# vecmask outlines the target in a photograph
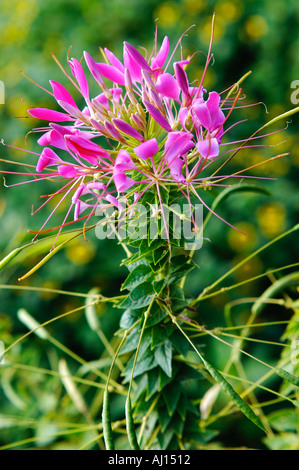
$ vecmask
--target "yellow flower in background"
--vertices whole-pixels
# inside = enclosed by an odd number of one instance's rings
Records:
[[[234,229],[230,229],[228,233],[228,243],[231,249],[237,252],[242,252],[251,250],[256,246],[258,239],[255,227],[251,224],[246,222],[241,222],[234,226],[243,233],[241,233]]]
[[[181,14],[181,11],[179,5],[173,2],[165,2],[158,6],[154,13],[154,17],[159,19],[159,26],[165,28],[173,26],[180,18]]]
[[[202,0],[183,0],[184,7],[184,9],[185,7],[187,12],[192,14],[195,13],[200,13],[205,7],[205,2]]]
[[[204,82],[204,86],[208,88],[212,88],[215,84],[217,79],[216,74],[214,70],[208,69],[206,72]],[[196,80],[200,80],[204,72],[204,68],[202,67],[195,67],[197,68],[193,68],[190,74],[191,81]]]
[[[257,212],[257,217],[259,225],[264,236],[268,238],[272,238],[276,236],[285,231],[286,227],[286,212],[285,208],[282,204],[277,202],[267,203],[260,207]]]
[[[58,289],[59,289],[60,285],[57,282],[48,280],[44,282],[41,287],[45,289],[49,289],[49,291],[37,291],[37,293],[39,296],[41,298],[45,300],[51,300],[58,296],[57,292],[54,291]]]
[[[299,144],[293,146],[290,153],[291,153],[291,160],[294,165],[299,167]],[[298,135],[297,141],[299,142],[299,137]]]
[[[199,41],[203,44],[209,44],[211,35],[211,23],[209,18],[206,18],[203,23],[198,29],[198,33]],[[218,16],[214,26],[214,30],[213,43],[217,42],[218,41],[224,36],[226,29],[227,22],[224,18],[219,15]]]
[[[68,244],[65,252],[67,257],[69,261],[76,265],[83,265],[88,263],[94,258],[96,251],[94,245],[89,240],[88,242],[76,240],[72,243]]]
[[[271,162],[267,161],[267,156],[261,151],[257,150],[253,152],[248,154],[249,158],[248,166],[258,165],[251,170],[251,174],[257,174],[270,177],[284,176],[289,172],[290,166],[290,160],[288,156],[285,156],[278,159],[272,160]],[[282,149],[281,151],[277,150],[276,154],[283,153]]]
[[[244,10],[243,2],[239,1],[235,1],[231,0],[232,1],[223,1],[217,2],[216,10],[218,15],[225,19],[229,22],[234,22],[238,20],[242,14]]]
[[[259,257],[255,257],[251,259],[234,272],[234,277],[236,280],[236,282],[241,282],[256,276],[260,274],[264,271],[264,267],[262,262]],[[237,265],[240,262],[244,259],[244,255],[238,255],[233,260],[233,266]],[[249,291],[251,287],[251,283],[246,284],[242,288]]]
[[[247,37],[253,41],[257,41],[262,37],[266,35],[268,31],[268,26],[267,22],[263,16],[259,15],[253,15],[248,17],[244,25],[244,29],[247,36]]]

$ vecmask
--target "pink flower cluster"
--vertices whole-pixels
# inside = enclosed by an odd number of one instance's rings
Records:
[[[191,59],[174,60],[175,54],[181,43],[182,36],[173,51],[169,53],[169,40],[166,36],[158,49],[156,34],[153,49],[149,57],[143,55],[129,43],[124,42],[122,62],[106,47],[103,52],[105,61],[97,62],[85,51],[83,63],[73,58],[68,61],[70,72],[63,71],[86,103],[80,107],[66,88],[56,81],[50,81],[52,95],[61,109],[34,108],[27,111],[35,119],[49,121],[48,127],[34,130],[44,132],[37,142],[43,147],[36,166],[37,175],[32,173],[35,179],[59,178],[61,187],[47,199],[43,206],[57,194],[61,195],[60,203],[71,194],[71,203],[63,222],[62,227],[73,210],[75,219],[87,218],[109,204],[123,210],[122,200],[138,201],[149,188],[155,189],[161,204],[160,185],[176,186],[191,204],[190,193],[194,195],[205,205],[197,190],[205,184],[205,178],[200,174],[215,160],[234,149],[221,153],[222,139],[225,132],[223,128],[232,109],[226,106],[230,102],[215,91],[207,92],[203,87],[204,76],[194,83],[190,83],[186,71]],[[88,75],[92,76],[101,92],[96,97],[91,97]],[[209,50],[206,67],[212,58]],[[88,216],[80,216],[84,211],[88,211]],[[225,117],[224,109],[230,112]],[[53,211],[41,229],[46,225]],[[213,177],[208,184],[213,184]]]

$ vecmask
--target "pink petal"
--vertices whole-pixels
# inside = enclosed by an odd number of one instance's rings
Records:
[[[149,113],[157,123],[167,131],[170,132],[172,130],[170,125],[166,119],[156,107],[150,103],[148,101],[144,100],[144,104],[147,109],[147,110]]]
[[[51,139],[51,132],[53,131],[49,131],[45,133],[37,140],[38,145],[44,146],[51,145],[50,143]]]
[[[86,194],[86,186],[85,184],[81,184],[77,189],[74,194],[72,198],[72,203],[75,204],[76,204],[80,196]]]
[[[78,106],[74,107],[67,102],[62,101],[58,100],[58,104],[71,116],[75,118],[81,122],[84,117],[80,111],[77,107]]]
[[[58,171],[61,176],[68,178],[73,178],[78,176],[78,174],[77,170],[73,167],[69,165],[61,165],[59,166],[58,167]]]
[[[182,91],[185,96],[189,96],[189,84],[186,72],[185,71],[180,65],[179,63],[175,63],[174,66],[175,74],[179,87]]]
[[[209,129],[210,133],[222,125],[225,119],[225,114],[221,111],[220,106],[220,95],[216,92],[210,92],[206,104],[211,116],[211,128]]]
[[[61,101],[69,103],[72,107],[77,108],[77,106],[74,100],[69,92],[59,83],[55,81],[51,80],[50,79],[50,84],[51,84],[56,101]]]
[[[116,68],[112,65],[111,65],[104,63],[97,63],[98,70],[100,74],[112,81],[120,85],[125,85],[125,80],[124,73],[121,72]]]
[[[103,198],[106,200],[111,203],[121,211],[122,210],[124,210],[124,208],[115,197],[110,194]]]
[[[39,173],[43,171],[44,169],[45,168],[49,166],[56,165],[61,162],[62,162],[61,158],[51,149],[46,147],[47,148],[44,148],[41,154],[36,167],[36,171]]]
[[[133,82],[137,82],[141,83],[142,81],[142,70],[140,66],[133,58],[129,53],[126,48],[124,48],[123,55],[125,68],[129,70],[130,75]]]
[[[204,126],[206,130],[207,129],[210,130],[211,126],[211,116],[208,108],[205,102],[196,102],[193,107],[192,110],[193,115],[195,115],[196,122],[194,124],[198,126]]]
[[[179,99],[180,89],[177,82],[173,76],[169,73],[165,73],[160,75],[159,75],[157,80],[156,85],[157,92],[161,94],[166,97],[174,99],[179,102]]]
[[[209,138],[202,141],[199,141],[196,145],[197,148],[200,154],[203,158],[211,158],[215,157],[219,155],[219,145],[216,138],[209,139]]]
[[[169,40],[167,36],[165,36],[162,43],[161,47],[155,58],[155,62],[157,63],[158,67],[162,68],[163,65],[167,57],[169,50]]]
[[[127,50],[129,54],[133,59],[140,67],[141,68],[149,72],[150,73],[152,73],[151,69],[147,62],[144,58],[133,46],[126,42],[124,42],[124,46],[126,50]]]
[[[187,131],[186,124],[188,119],[188,115],[189,111],[187,107],[181,107],[179,111],[179,117],[181,125],[185,131]]]
[[[109,156],[108,152],[107,152],[95,143],[86,140],[78,136],[66,135],[65,138],[66,143],[69,149],[79,156],[85,159],[92,164],[95,165],[101,160],[101,157],[108,158]]]
[[[121,72],[123,73],[125,72],[125,68],[121,61],[108,49],[106,48],[104,48],[105,53],[110,63]]]
[[[85,99],[89,100],[89,90],[88,83],[85,76],[82,65],[81,65],[79,61],[73,58],[69,61],[72,73],[76,79],[78,83],[80,90],[82,94]]]
[[[123,173],[118,174],[114,175],[113,179],[114,179],[115,186],[118,192],[122,192],[126,190],[131,188],[133,185],[138,184],[132,178],[128,177]]]
[[[28,110],[28,113],[35,118],[43,120],[45,120],[57,122],[72,121],[74,119],[73,118],[66,114],[61,112],[45,108],[34,108]]]
[[[99,72],[97,63],[94,60],[86,51],[84,51],[84,55],[85,61],[94,79],[101,85],[103,85],[104,84],[102,76]]]
[[[134,148],[134,151],[138,157],[144,160],[153,156],[159,151],[159,147],[156,139],[154,138],[153,138],[147,141]]]
[[[90,204],[88,204],[80,200],[78,200],[75,205],[74,218],[74,220],[78,220],[79,217],[81,213],[85,211],[85,210],[89,208],[93,208],[94,206]]]
[[[90,190],[106,190],[106,188],[107,188],[105,184],[100,182],[92,182],[90,183],[89,183],[85,186]]]
[[[140,141],[144,141],[144,138],[136,129],[126,122],[120,119],[113,119],[113,123],[115,124],[117,128],[126,134]]]
[[[127,170],[131,170],[136,169],[136,167],[132,160],[130,155],[126,150],[122,149],[121,149],[118,154],[115,161],[115,165],[113,170],[113,174],[119,173]]]
[[[169,162],[169,167],[171,175],[174,179],[176,181],[181,183],[185,183],[186,181],[185,177],[181,173],[184,162],[179,158],[177,157],[178,158],[174,158],[170,164]]]
[[[178,132],[173,132],[169,134],[165,143],[164,150],[165,148],[165,156],[169,162],[175,157],[182,156],[192,148],[195,146],[192,140],[193,136],[191,133],[180,131],[176,131]]]

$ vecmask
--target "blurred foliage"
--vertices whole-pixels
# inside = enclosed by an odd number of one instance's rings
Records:
[[[248,102],[262,102],[266,104],[235,111],[235,120],[249,119],[230,134],[237,139],[247,137],[267,120],[293,107],[290,98],[292,81],[299,79],[299,5],[297,0],[245,0],[220,0],[216,1],[188,0],[175,1],[141,0],[1,0],[0,79],[5,83],[5,105],[0,105],[1,136],[7,144],[38,152],[35,134],[26,135],[34,125],[31,119],[21,119],[31,106],[54,105],[48,95],[24,78],[20,70],[41,86],[49,89],[48,80],[53,79],[66,83],[66,79],[51,57],[52,52],[64,65],[71,45],[70,56],[80,59],[83,49],[100,59],[99,46],[107,47],[121,57],[123,40],[151,48],[157,19],[159,38],[168,35],[172,45],[190,25],[195,24],[183,41],[185,52],[203,51],[194,56],[191,66],[194,79],[202,73],[210,37],[211,15],[216,11],[216,24],[213,50],[216,62],[208,70],[205,85],[207,89],[224,90],[250,69],[253,73],[245,80],[244,87]],[[25,308],[40,324],[69,311],[75,311],[49,326],[52,336],[88,361],[95,361],[105,353],[104,345],[90,329],[81,310],[75,310],[83,304],[80,297],[58,294],[54,289],[86,293],[93,287],[97,287],[106,295],[117,295],[126,271],[118,267],[123,256],[122,249],[112,240],[97,240],[92,233],[88,242],[78,239],[61,252],[36,274],[20,284],[17,279],[35,264],[32,256],[10,266],[1,275],[1,284],[37,287],[44,291],[0,290],[0,338],[8,346],[28,331],[16,315],[19,308]],[[191,274],[187,285],[188,293],[194,296],[251,251],[277,236],[298,222],[299,202],[298,176],[299,172],[299,142],[298,117],[294,116],[287,130],[267,136],[265,143],[273,146],[262,149],[244,149],[230,165],[236,170],[259,163],[274,154],[290,152],[289,156],[255,168],[250,174],[278,178],[274,181],[261,182],[271,192],[271,196],[246,195],[229,200],[221,209],[221,215],[246,233],[246,238],[213,219],[205,236],[209,239],[194,259],[199,268]],[[16,369],[3,372],[0,395],[1,445],[28,439],[21,447],[79,448],[94,437],[91,422],[99,420],[99,397],[95,394],[92,398],[91,416],[78,420],[78,410],[65,392],[58,375]],[[33,184],[0,189],[1,258],[17,246],[29,242],[32,237],[26,229],[39,229],[49,208],[30,218],[30,208],[39,198],[41,188]],[[299,448],[295,419],[290,411],[273,408],[272,422],[277,433],[262,443],[260,433],[233,418],[223,421],[217,441],[228,447],[239,446],[276,449]],[[235,272],[232,282],[239,282],[258,275],[269,269],[297,262],[299,251],[298,239],[292,235],[254,259]],[[15,345],[9,352],[9,362],[56,371],[63,353],[54,343],[49,344],[32,335]],[[211,327],[223,325],[223,305],[240,297],[257,297],[276,279],[270,276],[242,286],[237,292],[225,293],[205,302],[196,315],[197,321]],[[102,327],[109,340],[118,326],[120,313],[105,304],[100,310]],[[253,343],[250,352],[271,363],[279,356],[274,346]],[[289,320],[291,312],[272,305],[263,312],[263,321]],[[3,146],[0,158],[35,163],[34,156]],[[206,346],[209,355],[220,369],[225,367],[226,356],[220,343]],[[264,339],[279,341],[285,328],[273,325],[260,333]],[[245,303],[234,309],[235,321],[243,323],[251,308]],[[247,363],[247,373],[253,381],[258,376],[256,364]],[[121,419],[122,399],[114,407],[114,419]],[[10,176],[6,178],[8,184],[20,182],[20,177]],[[76,361],[71,357],[69,366],[75,370]],[[271,387],[278,390],[279,382],[271,381]],[[82,394],[87,390],[87,385],[80,384]],[[76,432],[76,422],[83,430]],[[207,202],[214,196],[206,193]],[[94,381],[93,372],[86,375]],[[89,425],[84,432],[84,419]],[[264,400],[270,399],[265,391]],[[199,392],[194,385],[194,394]]]

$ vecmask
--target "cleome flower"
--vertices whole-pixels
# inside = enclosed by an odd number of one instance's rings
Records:
[[[210,210],[201,196],[201,188],[219,185],[233,175],[219,175],[208,170],[215,161],[221,162],[221,169],[225,164],[225,155],[235,155],[249,140],[234,142],[223,142],[223,138],[237,123],[227,126],[227,122],[241,97],[241,90],[234,86],[224,99],[221,93],[204,89],[205,72],[212,58],[211,49],[212,37],[203,76],[191,84],[187,74],[188,67],[193,59],[181,57],[175,60],[177,50],[181,49],[182,35],[171,53],[168,37],[164,37],[159,48],[156,30],[152,53],[143,55],[129,43],[124,42],[122,61],[106,48],[102,52],[105,61],[98,62],[85,50],[83,63],[74,58],[68,60],[69,73],[60,65],[66,76],[82,97],[83,105],[79,106],[68,90],[60,83],[50,80],[51,94],[60,109],[34,108],[28,110],[29,115],[33,118],[47,122],[47,127],[35,128],[34,132],[42,132],[37,142],[42,148],[37,161],[35,173],[30,173],[34,180],[55,179],[59,181],[59,189],[47,198],[41,207],[58,194],[62,198],[40,229],[42,231],[57,207],[68,196],[71,203],[59,230],[65,225],[71,213],[74,220],[87,219],[110,204],[120,210],[124,209],[121,200],[126,200],[130,210],[135,202],[151,187],[156,192],[162,208],[161,186],[176,186],[192,207],[192,198],[199,200]],[[93,98],[90,93],[89,82],[91,77],[99,86],[99,93]],[[131,194],[134,202],[128,202]]]

